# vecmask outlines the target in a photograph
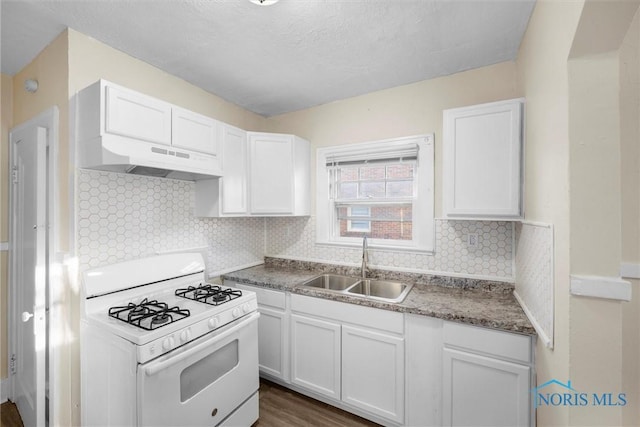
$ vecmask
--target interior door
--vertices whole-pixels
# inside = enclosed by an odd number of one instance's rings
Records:
[[[14,306],[12,321],[14,326],[15,336],[12,347],[16,362],[13,380],[13,396],[25,426],[40,426],[45,424],[45,365],[46,335],[45,298],[47,271],[47,149],[47,128],[34,126],[11,132],[12,166],[12,215],[10,263],[13,295],[11,299]]]

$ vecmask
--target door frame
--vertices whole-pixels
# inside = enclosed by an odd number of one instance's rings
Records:
[[[16,132],[35,127],[43,127],[47,129],[47,152],[46,159],[48,172],[47,177],[47,190],[48,230],[47,263],[48,271],[46,295],[47,302],[46,309],[48,313],[46,331],[47,341],[45,371],[45,383],[49,383],[48,405],[44,409],[50,423],[55,420],[54,408],[58,407],[60,394],[57,389],[60,383],[57,372],[60,365],[62,327],[60,303],[62,301],[64,285],[62,281],[63,261],[59,243],[59,202],[58,158],[59,138],[59,110],[57,106],[53,106],[35,117],[11,129],[9,133],[9,154],[10,168],[14,164],[15,156],[12,135]],[[8,398],[14,399],[13,373],[11,367],[11,357],[14,353],[17,342],[17,327],[15,323],[18,313],[17,302],[15,296],[18,291],[14,276],[16,261],[12,255],[14,245],[16,221],[13,204],[15,190],[9,181],[9,229],[8,322],[8,359],[10,364],[8,376],[9,388]],[[51,345],[53,337],[57,345]]]

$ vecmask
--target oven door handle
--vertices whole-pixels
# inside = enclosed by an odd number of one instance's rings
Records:
[[[194,347],[174,356],[145,368],[145,372],[147,376],[152,376],[161,371],[185,359],[198,352],[204,348],[211,345],[211,341],[214,337],[210,337],[205,339],[205,341],[195,346]],[[227,338],[257,319],[260,315],[257,311],[244,318],[237,324],[231,328],[215,336],[215,340],[221,340]]]

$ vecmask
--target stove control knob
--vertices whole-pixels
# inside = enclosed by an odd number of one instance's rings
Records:
[[[163,342],[162,346],[165,351],[167,351],[173,348],[174,344],[174,339],[171,335],[171,337],[166,338]]]
[[[242,309],[245,314],[249,312],[251,309],[251,307],[249,303],[247,303],[243,305]]]
[[[190,329],[188,329],[183,331],[182,331],[180,335],[180,338],[183,343],[187,342],[191,340],[192,334]]]
[[[214,317],[214,318],[209,319],[208,324],[209,328],[211,329],[215,329],[218,325],[219,323],[218,318]]]
[[[234,318],[236,318],[241,316],[241,309],[238,307],[237,307],[233,309],[232,314]]]

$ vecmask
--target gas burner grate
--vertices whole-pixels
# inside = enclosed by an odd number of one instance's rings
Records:
[[[228,288],[224,289],[216,285],[202,284],[196,287],[194,286],[175,290],[175,295],[181,297],[215,306],[220,305],[242,296],[242,292],[240,290]]]
[[[170,307],[165,303],[156,300],[148,301],[146,298],[138,304],[130,303],[125,306],[120,306],[109,308],[109,316],[135,326],[147,330],[153,330],[190,316],[190,311],[186,309],[181,309],[178,307]]]

